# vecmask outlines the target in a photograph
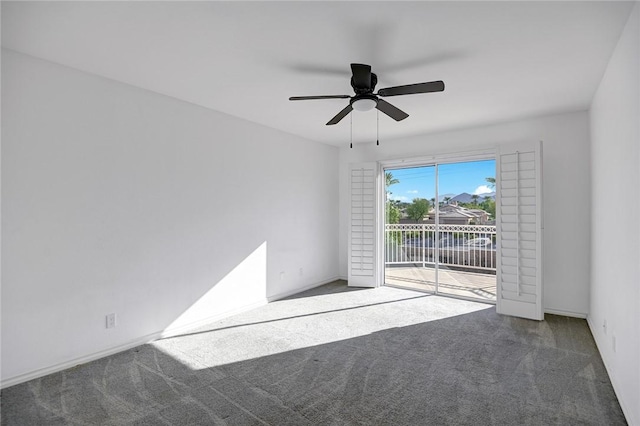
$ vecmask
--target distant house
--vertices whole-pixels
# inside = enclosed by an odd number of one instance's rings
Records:
[[[456,202],[451,200],[446,204],[441,204],[439,213],[440,224],[450,224],[469,225],[473,224],[480,225],[491,225],[496,224],[489,213],[481,209],[469,209],[461,206]],[[432,208],[422,220],[415,220],[407,217],[405,209],[401,209],[401,216],[399,220],[399,224],[413,224],[420,223],[431,224],[435,223],[435,209]]]
[[[440,224],[453,224],[468,225],[472,224],[481,225],[495,225],[495,219],[487,212],[481,209],[471,209],[463,207],[459,204],[464,204],[477,203],[478,200],[491,199],[495,200],[495,192],[488,193],[478,196],[476,200],[472,194],[464,192],[453,197],[441,197],[440,208]],[[417,220],[409,218],[406,211],[406,207],[410,204],[406,203],[400,210],[399,224],[409,224],[424,223],[431,224],[435,223],[435,210],[432,208],[422,220]]]
[[[490,216],[486,211],[479,209],[468,209],[460,206],[454,202],[440,206],[439,213],[439,224],[451,224],[468,225],[472,224],[483,225],[487,224],[490,220]],[[435,209],[431,209],[425,218],[423,223],[435,223]]]
[[[477,220],[476,219],[475,224],[483,225],[488,223],[490,220],[490,214],[485,211],[481,209],[469,209],[468,211],[476,216]]]

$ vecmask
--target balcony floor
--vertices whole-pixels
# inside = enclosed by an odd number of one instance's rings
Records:
[[[449,270],[441,266],[438,271],[439,281],[439,294],[470,298],[487,302],[496,302],[496,275],[483,273]],[[385,266],[385,284],[431,292],[435,292],[435,269],[430,267],[424,268],[420,266],[406,266]]]

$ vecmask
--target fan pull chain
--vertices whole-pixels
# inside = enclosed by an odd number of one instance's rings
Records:
[[[379,110],[376,109],[376,113],[377,117],[376,116],[377,122],[377,136],[376,145],[379,146]]]
[[[350,114],[350,147],[352,150],[353,146],[353,114]]]

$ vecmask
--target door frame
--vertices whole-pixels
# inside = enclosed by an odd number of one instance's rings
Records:
[[[377,248],[376,255],[377,273],[376,288],[385,285],[385,257],[384,248],[385,202],[386,199],[384,181],[385,171],[389,169],[393,169],[434,166],[453,163],[464,162],[488,160],[496,160],[498,153],[498,149],[494,147],[489,148],[445,153],[426,156],[419,156],[399,159],[378,161],[378,182],[380,182],[378,188],[377,205],[376,236]],[[496,217],[499,212],[496,209]],[[463,296],[459,299],[465,299]],[[475,299],[468,299],[475,301]]]

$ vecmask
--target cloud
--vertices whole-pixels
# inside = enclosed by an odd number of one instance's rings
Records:
[[[407,190],[409,191],[405,191],[409,194],[417,194],[420,192],[417,190]]]
[[[482,186],[478,186],[474,192],[475,195],[479,195],[486,194],[494,192],[494,190],[488,186],[486,185],[480,185]]]

